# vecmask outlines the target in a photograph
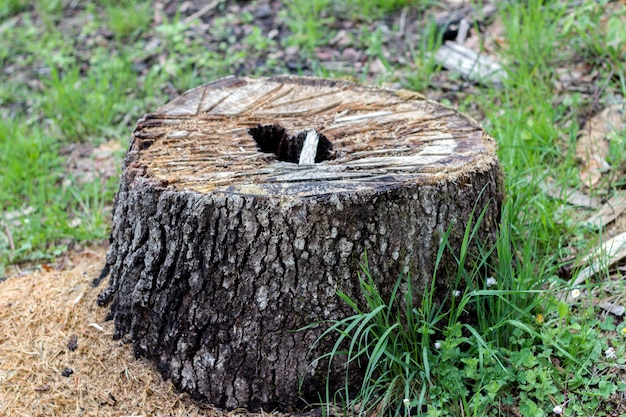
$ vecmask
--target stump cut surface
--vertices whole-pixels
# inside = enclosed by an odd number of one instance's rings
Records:
[[[401,185],[408,181],[423,183],[437,181],[443,175],[460,171],[484,169],[485,164],[493,163],[495,144],[475,122],[454,110],[433,102],[407,99],[411,94],[406,91],[389,91],[338,81],[292,77],[265,79],[228,78],[193,89],[143,119],[138,125],[131,150],[140,153],[137,162],[147,169],[146,175],[174,188],[204,193],[218,191],[233,193],[282,196],[286,194],[315,195],[370,188],[375,189]],[[290,164],[281,164],[273,154],[261,152],[249,131],[252,127],[278,125],[292,134],[314,128],[329,139],[333,147],[332,155],[324,163],[297,167]]]
[[[455,267],[453,253],[459,250],[466,225],[484,209],[484,218],[476,234],[475,242],[494,242],[502,198],[501,173],[494,142],[475,122],[456,111],[406,91],[393,91],[315,78],[279,77],[258,79],[230,77],[193,89],[140,120],[133,134],[114,207],[110,246],[105,272],[110,272],[109,287],[99,296],[100,305],[110,304],[110,318],[115,320],[115,337],[134,343],[135,353],[151,359],[176,386],[217,407],[290,410],[318,400],[328,380],[332,387],[340,385],[345,374],[340,362],[330,366],[315,359],[332,348],[334,341],[329,337],[313,345],[327,325],[297,331],[312,323],[340,319],[352,313],[337,295],[337,289],[362,303],[357,273],[367,251],[370,271],[384,297],[389,295],[399,276],[408,275],[419,294],[438,272],[436,286],[443,296],[451,289],[443,270]],[[437,267],[437,251],[446,232],[451,250]],[[359,370],[352,370],[355,385],[359,380]]]

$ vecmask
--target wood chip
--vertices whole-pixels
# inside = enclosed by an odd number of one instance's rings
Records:
[[[114,396],[110,393],[107,395],[101,392],[97,393],[99,399],[101,400],[101,405],[107,404],[111,406],[114,406],[117,402]]]
[[[467,19],[463,18],[459,23],[459,28],[457,36],[455,41],[459,44],[463,45],[468,36],[471,25],[469,21]]]
[[[436,52],[434,58],[437,63],[447,69],[461,74],[462,77],[481,83],[500,85],[507,75],[500,64],[484,55],[478,54],[472,50],[464,46],[452,41],[446,41]]]
[[[94,328],[102,332],[104,332],[104,330],[101,326],[96,323],[90,323],[89,326]]]

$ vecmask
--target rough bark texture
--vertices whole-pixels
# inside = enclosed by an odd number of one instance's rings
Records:
[[[407,94],[318,79],[282,77],[267,79],[228,78],[194,89],[138,122],[124,166],[120,189],[115,201],[108,264],[111,282],[98,301],[110,305],[110,318],[115,320],[115,337],[134,343],[136,354],[150,358],[177,387],[219,407],[288,410],[302,405],[304,400],[317,402],[326,380],[327,366],[313,359],[329,350],[333,340],[325,340],[309,350],[325,327],[294,331],[314,322],[345,317],[351,313],[335,294],[338,289],[360,300],[357,271],[366,249],[370,270],[383,294],[388,294],[401,273],[410,272],[414,287],[421,289],[431,282],[441,237],[451,225],[450,244],[457,251],[470,214],[488,207],[476,241],[492,241],[496,232],[502,198],[501,175],[492,140],[474,122],[455,111],[435,103],[413,99]],[[325,161],[305,166],[279,161],[279,155],[261,152],[260,148],[279,148],[278,142],[253,140],[252,132],[261,125],[285,137],[302,138],[302,129],[315,129],[331,143],[317,152]],[[437,286],[444,292],[448,285],[441,274]],[[334,369],[330,379],[341,380],[341,369]]]

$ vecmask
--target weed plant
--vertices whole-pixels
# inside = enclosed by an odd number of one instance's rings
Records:
[[[556,279],[554,262],[532,263],[523,260],[533,258],[536,248],[532,237],[519,244],[512,239],[509,222],[513,213],[509,202],[504,208],[505,219],[494,247],[482,247],[477,256],[469,260],[469,248],[481,219],[466,228],[462,246],[457,258],[457,276],[433,276],[430,287],[422,295],[413,293],[410,275],[399,277],[389,299],[383,299],[366,263],[362,265],[359,277],[362,295],[366,301],[364,307],[344,293],[338,292],[339,297],[354,311],[354,315],[333,322],[319,339],[334,335],[336,340],[333,350],[323,357],[332,361],[344,357],[347,364],[345,386],[337,392],[326,391],[325,412],[357,416],[498,416],[516,408],[523,416],[546,416],[558,405],[570,402],[566,416],[595,412],[601,402],[626,386],[613,374],[624,362],[622,345],[616,348],[599,336],[603,329],[617,330],[611,319],[600,324],[591,311],[578,311],[577,299],[569,303],[561,296],[567,293],[566,285]],[[357,393],[349,391],[351,367],[365,365],[364,381]],[[448,294],[438,294],[435,284],[439,278],[455,283]],[[449,247],[446,233],[437,256],[437,266]],[[624,336],[626,328],[619,329]]]

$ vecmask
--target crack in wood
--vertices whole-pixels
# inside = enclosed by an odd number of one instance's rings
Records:
[[[261,152],[268,153],[273,153],[278,161],[294,163],[301,165],[310,165],[333,159],[333,145],[326,136],[313,129],[304,130],[292,136],[288,135],[283,127],[277,124],[271,125],[259,125],[248,130],[248,133],[252,136]]]

